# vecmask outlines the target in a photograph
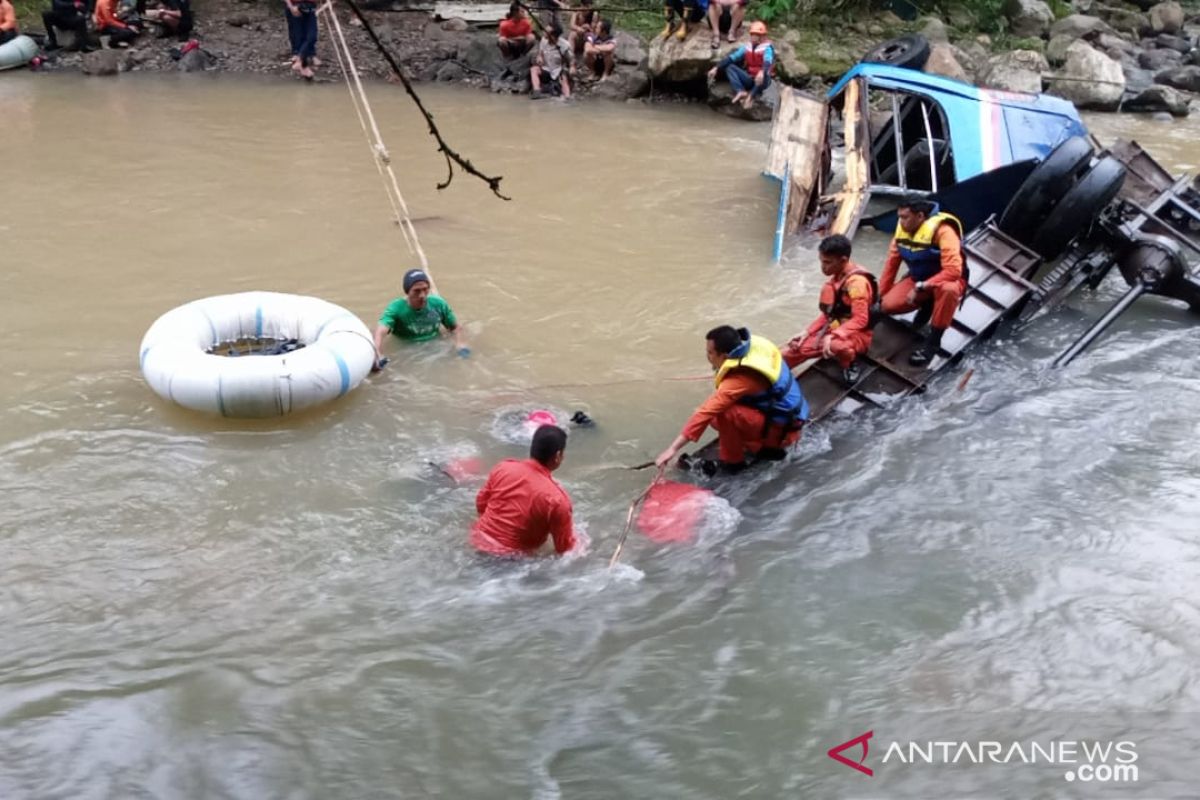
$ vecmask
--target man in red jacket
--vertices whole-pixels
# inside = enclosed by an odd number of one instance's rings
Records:
[[[852,244],[844,235],[832,235],[822,240],[818,248],[818,256],[822,272],[829,278],[822,288],[819,302],[820,314],[804,333],[791,339],[783,350],[783,356],[790,369],[811,358],[836,358],[842,368],[845,381],[852,386],[860,376],[854,359],[868,352],[872,339],[872,329],[879,313],[880,293],[873,275],[851,260]]]
[[[470,542],[479,551],[492,555],[510,557],[535,555],[552,538],[555,553],[560,555],[579,547],[573,528],[571,500],[563,488],[550,475],[562,464],[567,437],[565,431],[554,425],[541,425],[534,434],[528,460],[505,459],[493,469],[475,500],[479,518],[470,531]]]

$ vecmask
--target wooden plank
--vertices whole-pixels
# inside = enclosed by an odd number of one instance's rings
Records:
[[[502,3],[473,3],[451,2],[435,2],[433,9],[433,14],[436,19],[445,19],[458,18],[471,23],[482,24],[498,24],[508,13],[509,5]]]
[[[860,80],[856,79],[847,83],[843,109],[845,148],[845,165],[846,181],[840,205],[828,233],[833,234],[839,233],[853,238],[858,226],[861,215],[869,198],[869,181],[867,151],[869,139],[865,109],[865,97]]]

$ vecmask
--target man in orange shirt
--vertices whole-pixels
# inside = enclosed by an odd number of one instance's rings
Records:
[[[798,439],[803,422],[808,419],[809,409],[798,385],[775,345],[762,337],[751,335],[747,328],[736,329],[725,324],[706,333],[706,356],[715,373],[715,390],[693,414],[670,446],[659,455],[655,462],[658,467],[665,467],[688,442],[696,442],[709,425],[718,430],[719,462],[711,467],[730,473],[739,472],[747,466],[746,455],[748,451],[762,460],[778,460],[786,455],[785,449]]]
[[[108,36],[110,45],[128,44],[134,40],[141,31],[137,26],[127,24],[118,18],[116,12],[119,0],[97,0],[93,16],[94,27],[98,36]]]
[[[861,266],[851,261],[852,246],[848,237],[839,234],[823,238],[817,250],[822,273],[830,279],[822,287],[819,304],[820,314],[804,333],[789,341],[783,351],[783,357],[790,369],[811,358],[836,358],[843,371],[845,382],[852,385],[858,380],[859,374],[855,359],[868,351],[872,340],[872,331],[879,309],[879,291],[874,277]]]
[[[499,23],[498,40],[498,45],[503,57],[507,60],[515,59],[533,47],[536,43],[536,39],[533,33],[531,23],[524,9],[519,1],[514,1],[510,6],[507,16]]]
[[[0,0],[0,44],[4,44],[13,39],[18,35],[18,27],[14,8],[9,0]]]
[[[927,365],[938,353],[945,330],[950,326],[967,287],[961,243],[963,232],[961,223],[955,216],[940,212],[938,205],[917,197],[904,199],[899,206],[897,226],[880,282],[882,312],[886,314],[901,314],[920,309],[918,321],[931,312],[931,330],[922,347],[910,356],[909,363],[918,366]],[[895,282],[898,268],[902,261],[909,271],[903,280]]]
[[[550,476],[563,462],[567,434],[555,425],[542,425],[534,432],[528,460],[507,459],[494,467],[475,500],[479,518],[470,531],[470,542],[479,552],[506,557],[535,555],[551,538],[556,553],[561,555],[578,547],[572,523],[572,504],[566,491]]]

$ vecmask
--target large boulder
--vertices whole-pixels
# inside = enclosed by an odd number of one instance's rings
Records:
[[[1094,47],[1108,54],[1113,58],[1119,60],[1121,55],[1135,56],[1141,51],[1139,47],[1126,39],[1112,34],[1102,33],[1094,39]]]
[[[1098,7],[1101,18],[1105,21],[1116,31],[1126,33],[1133,36],[1138,36],[1150,30],[1150,23],[1147,14],[1130,8],[1109,6]]]
[[[1102,110],[1114,110],[1118,107],[1125,89],[1125,77],[1120,64],[1083,41],[1077,41],[1068,48],[1065,66],[1059,75],[1048,79],[1048,92],[1071,101],[1080,108]]]
[[[1015,50],[990,57],[982,67],[977,77],[979,82],[988,87],[1002,90],[1035,93],[1040,92],[1042,87],[1042,73],[1050,69],[1043,54],[1028,50]]]
[[[1113,29],[1103,20],[1098,17],[1081,14],[1073,14],[1053,23],[1048,30],[1051,37],[1060,36],[1068,36],[1074,39],[1085,38],[1103,33],[1114,33]]]
[[[641,40],[637,37],[625,31],[618,31],[613,34],[616,45],[614,56],[618,63],[637,65],[647,58],[647,51]]]
[[[82,70],[85,75],[106,76],[118,74],[121,62],[121,51],[114,49],[103,49],[92,52],[84,53],[82,57]]]
[[[797,86],[803,86],[808,82],[810,71],[808,65],[797,58],[795,49],[790,42],[774,42],[776,72],[779,79],[790,85]]]
[[[1006,0],[1003,7],[1004,14],[1008,17],[1010,31],[1015,36],[1024,38],[1031,37],[1040,37],[1044,35],[1054,21],[1054,14],[1048,5],[1042,0]]]
[[[1158,72],[1172,67],[1179,66],[1182,62],[1184,56],[1177,51],[1166,49],[1142,50],[1137,57],[1138,64],[1141,68]]]
[[[929,42],[934,43],[940,42],[945,43],[949,43],[949,38],[947,28],[945,24],[940,18],[933,16],[928,16],[917,20],[916,24],[919,28],[918,33],[926,38]]]
[[[1173,34],[1178,33],[1182,30],[1185,20],[1184,12],[1180,4],[1171,0],[1152,6],[1149,12],[1149,19],[1150,29],[1155,33],[1164,33]]]
[[[511,61],[505,63],[500,71],[490,76],[488,84],[491,91],[499,93],[515,93],[520,94],[530,91],[531,85],[529,77],[530,67],[534,53],[530,51]]]
[[[935,74],[962,81],[968,81],[968,74],[956,57],[954,52],[957,48],[945,43],[937,43],[932,46],[928,60],[923,68],[925,72]]]
[[[1190,92],[1200,92],[1200,66],[1191,65],[1167,69],[1155,75],[1155,83]]]
[[[1131,99],[1124,102],[1122,106],[1122,110],[1140,112],[1166,112],[1174,116],[1182,117],[1189,115],[1189,102],[1187,96],[1172,87],[1163,85],[1159,85],[1146,88]]]
[[[684,83],[703,79],[708,70],[715,64],[718,53],[711,49],[708,28],[702,25],[691,31],[686,40],[680,41],[673,35],[666,38],[656,37],[650,42],[648,54],[648,68],[653,77],[669,82]],[[721,54],[735,46],[723,44]]]
[[[950,45],[950,51],[955,60],[960,64],[968,76],[975,76],[992,53],[976,42],[968,42],[962,47],[955,45]]]
[[[621,101],[640,97],[648,93],[650,85],[650,76],[642,69],[619,64],[613,74],[608,78],[593,85],[588,92],[592,96]]]
[[[498,75],[505,71],[507,64],[497,45],[495,36],[488,34],[481,34],[473,36],[458,45],[457,59],[471,69],[491,77]]]
[[[1063,34],[1052,36],[1045,49],[1045,56],[1049,64],[1056,66],[1065,63],[1069,46],[1078,40],[1075,37]]]
[[[203,48],[197,47],[184,54],[179,60],[176,65],[177,70],[181,72],[201,72],[206,70],[213,65],[213,60],[210,56]]]

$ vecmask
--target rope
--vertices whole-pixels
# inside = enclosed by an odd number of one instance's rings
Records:
[[[421,245],[409,211],[399,187],[390,156],[379,129],[339,20],[333,9],[332,0],[327,0],[318,10],[325,14],[328,27],[335,33],[332,39],[337,59],[358,118],[383,184],[393,215],[393,219],[400,229],[410,252],[417,256],[421,269],[429,276],[430,293],[438,293],[425,252]]]

